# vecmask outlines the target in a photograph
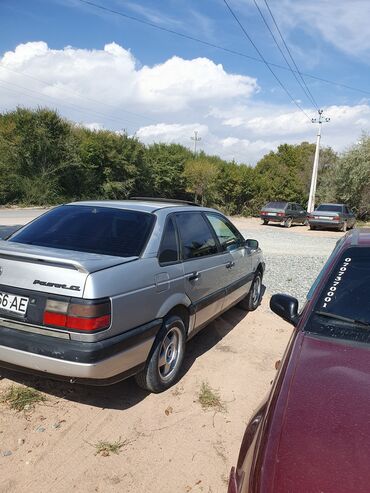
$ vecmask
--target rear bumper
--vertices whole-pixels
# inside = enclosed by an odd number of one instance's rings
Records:
[[[287,216],[274,216],[264,215],[260,215],[261,220],[266,220],[270,222],[276,222],[280,223],[285,221],[287,218]]]
[[[0,326],[0,367],[10,368],[27,373],[45,374],[47,376],[96,384],[113,383],[134,373],[144,365],[153,344],[155,337],[161,326],[162,320],[158,319],[122,334],[105,340],[94,342],[84,342],[68,340],[6,328]]]
[[[311,226],[315,226],[317,227],[338,229],[339,228],[343,225],[343,221],[326,220],[320,219],[321,220],[315,219],[310,219],[309,221],[309,225]]]

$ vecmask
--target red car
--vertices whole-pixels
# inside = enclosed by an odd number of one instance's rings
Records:
[[[298,301],[288,295],[278,294],[271,297],[270,306],[273,311],[296,327],[287,348],[269,396],[248,424],[242,443],[236,468],[232,468],[229,481],[228,493],[370,493],[370,229],[352,230],[340,240],[308,294],[308,300],[302,312],[298,314]]]

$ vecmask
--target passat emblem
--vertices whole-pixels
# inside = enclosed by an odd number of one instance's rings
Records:
[[[43,286],[51,287],[69,290],[76,291],[80,291],[81,288],[79,286],[62,284],[58,283],[48,282],[39,280],[35,280],[34,279],[33,284],[37,284]]]

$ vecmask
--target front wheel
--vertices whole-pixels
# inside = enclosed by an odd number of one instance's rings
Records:
[[[239,302],[239,306],[243,309],[248,311],[252,311],[256,310],[259,305],[261,301],[262,291],[262,275],[260,271],[257,271],[254,278],[249,292],[245,298]]]
[[[186,342],[186,329],[183,321],[179,316],[175,315],[169,317],[164,320],[162,327],[156,338],[151,352],[147,361],[145,369],[136,375],[136,381],[139,386],[146,390],[157,393],[167,390],[170,387],[177,381],[184,357]]]

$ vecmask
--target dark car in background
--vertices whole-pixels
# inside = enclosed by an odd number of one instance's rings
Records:
[[[308,215],[309,228],[312,230],[319,228],[338,229],[336,230],[345,232],[349,229],[354,227],[356,220],[355,215],[346,204],[334,204],[328,203],[330,204],[320,204],[312,213]]]
[[[276,222],[280,223],[286,227],[290,227],[294,224],[307,224],[307,212],[300,204],[292,202],[278,201],[274,201],[266,204],[262,209],[260,213],[260,217],[264,225],[266,225],[270,222]]]
[[[296,493],[300,492],[351,493],[368,493],[370,489],[370,357],[370,229],[349,231],[338,243],[308,294],[307,302],[302,311],[298,314],[298,301],[290,296],[283,294],[274,295],[269,303],[272,310],[295,327],[269,396],[248,424],[244,435],[236,468],[231,469],[228,493]]]

